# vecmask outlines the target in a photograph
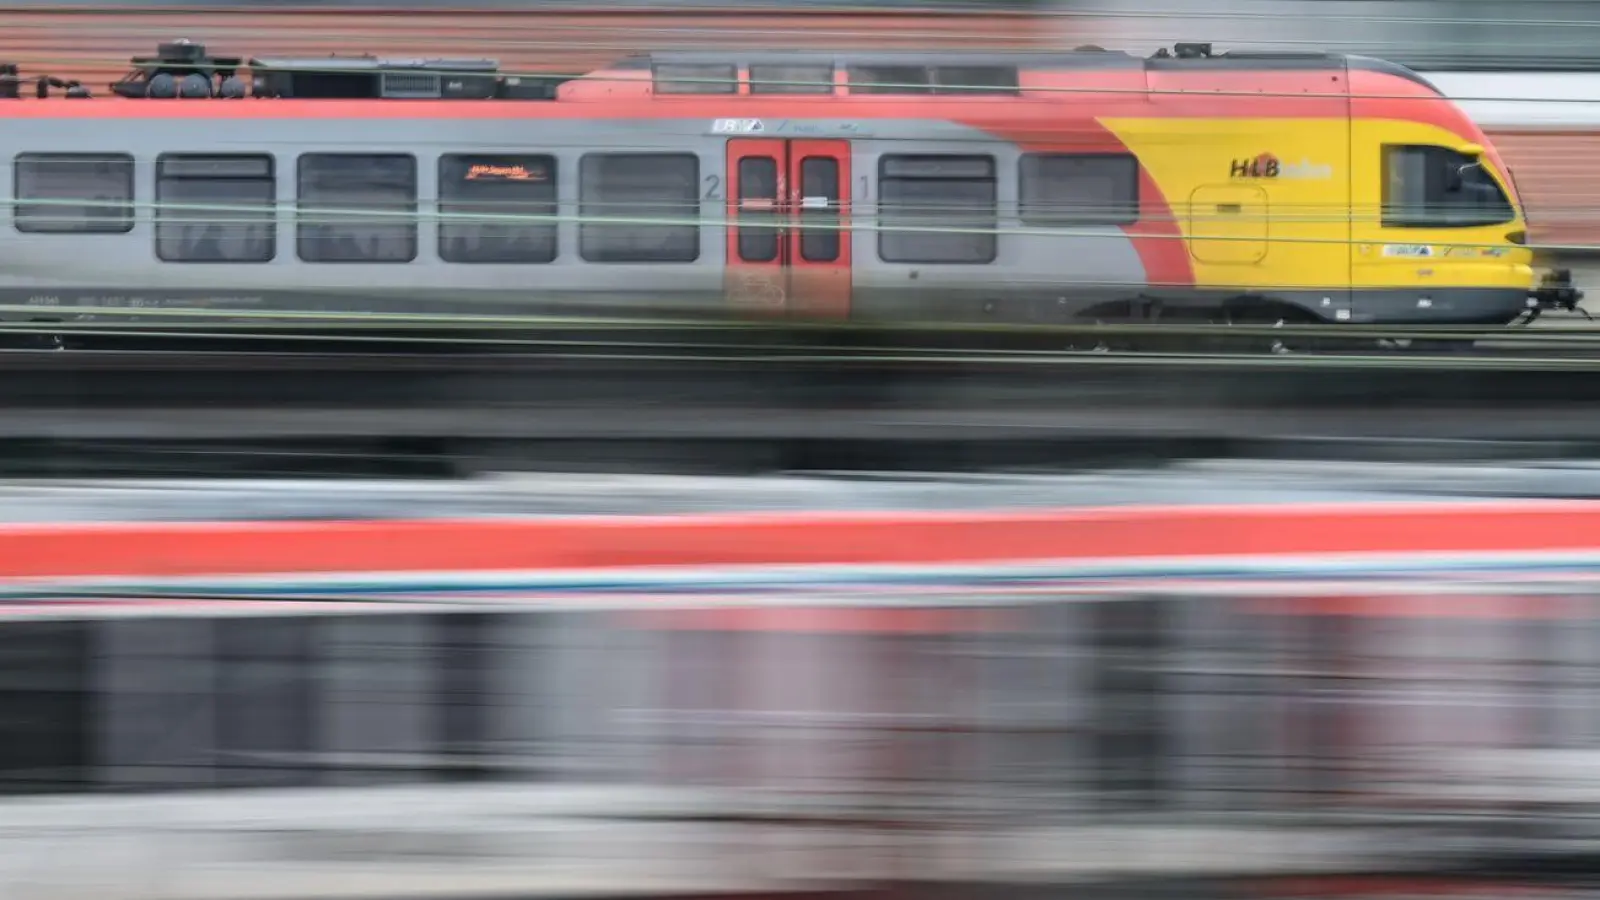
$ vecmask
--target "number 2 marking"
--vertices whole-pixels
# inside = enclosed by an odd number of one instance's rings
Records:
[[[722,199],[721,188],[721,181],[720,176],[712,174],[704,177],[704,183],[706,187],[703,199],[708,200],[718,200]]]

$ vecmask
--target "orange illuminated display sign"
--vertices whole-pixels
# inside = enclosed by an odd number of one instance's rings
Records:
[[[498,165],[476,164],[471,166],[466,175],[466,180],[545,181],[545,172],[540,169],[531,169],[522,165]]]

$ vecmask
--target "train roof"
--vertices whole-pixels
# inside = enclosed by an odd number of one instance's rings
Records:
[[[1178,52],[1164,50],[1148,56],[1090,46],[1061,51],[994,51],[858,50],[838,51],[816,50],[732,50],[652,52],[627,57],[607,69],[638,69],[661,64],[758,64],[831,64],[842,67],[857,65],[993,65],[1042,70],[1250,70],[1265,71],[1334,69],[1349,66],[1416,73],[1398,64],[1363,56],[1321,51],[1229,51],[1215,54],[1208,44],[1177,44]]]
[[[1014,77],[1024,71],[1305,71],[1350,69],[1390,75],[1415,83],[1436,94],[1441,93],[1428,79],[1401,64],[1367,56],[1317,51],[1229,51],[1215,54],[1210,44],[1178,43],[1172,51],[1163,49],[1148,57],[1092,46],[1057,52],[1022,51],[938,52],[911,50],[886,51],[858,50],[836,52],[813,50],[683,51],[661,52],[627,57],[604,71],[655,70],[672,67],[829,66],[838,69],[885,67],[914,67],[964,69],[1011,69]]]
[[[502,73],[497,59],[382,58],[370,55],[311,57],[265,55],[249,58],[210,55],[200,43],[177,41],[160,45],[156,56],[132,58],[130,73],[110,87],[113,94],[127,98],[238,98],[558,100],[564,83],[588,79],[652,80],[654,94],[716,95],[741,93],[741,82],[751,85],[750,93],[831,94],[837,73],[843,72],[852,93],[897,94],[1020,93],[1024,74],[1059,72],[1263,72],[1359,70],[1396,76],[1440,94],[1432,83],[1404,66],[1375,58],[1326,52],[1214,51],[1210,44],[1182,43],[1147,56],[1089,46],[1061,52],[1007,52],[760,50],[670,51],[626,57],[595,72],[557,75]],[[0,64],[0,97],[20,98],[23,84],[34,80],[36,96],[46,97],[54,87],[70,98],[90,98],[88,87],[44,76],[24,77],[17,66]]]

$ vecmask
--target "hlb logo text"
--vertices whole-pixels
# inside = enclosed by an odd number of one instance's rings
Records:
[[[1274,178],[1279,177],[1281,170],[1280,161],[1274,156],[1270,154],[1262,154],[1252,159],[1235,160],[1231,163],[1230,177],[1239,178]]]
[[[1231,161],[1230,170],[1230,178],[1326,179],[1332,177],[1332,167],[1303,160],[1299,163],[1285,164],[1272,154],[1262,154],[1254,158]]]

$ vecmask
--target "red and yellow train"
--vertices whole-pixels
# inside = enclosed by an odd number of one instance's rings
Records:
[[[1083,318],[1495,324],[1581,296],[1562,273],[1538,273],[1513,175],[1481,129],[1420,75],[1382,60],[1331,54],[1217,54],[1200,44],[1144,58],[1091,48],[1066,53],[766,52],[667,54],[631,59],[580,78],[502,75],[492,61],[387,61],[368,57],[224,59],[175,43],[98,98],[80,85],[45,80],[1,108],[0,157],[11,159],[11,264],[0,270],[0,300],[101,315],[109,308],[155,306],[339,312],[652,313],[718,310],[891,320],[1058,322]]]

